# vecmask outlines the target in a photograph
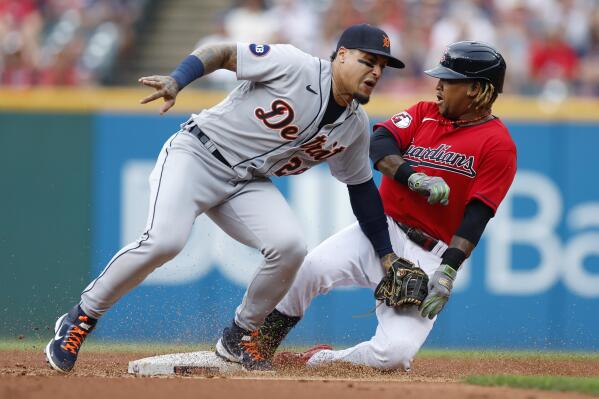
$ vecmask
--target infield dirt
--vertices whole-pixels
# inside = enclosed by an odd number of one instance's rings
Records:
[[[128,361],[157,354],[152,352],[134,353],[127,352],[113,353],[82,352],[75,371],[68,375],[61,375],[48,368],[43,353],[39,351],[0,350],[0,399],[69,398],[147,399],[162,398],[209,398],[262,399],[371,398],[384,399],[388,398],[449,399],[458,398],[487,399],[504,398],[525,399],[558,398],[588,398],[593,397],[580,394],[504,388],[480,387],[460,383],[461,378],[469,375],[492,374],[589,376],[599,376],[599,359],[549,359],[545,357],[503,357],[479,359],[475,358],[422,357],[416,359],[411,372],[384,372],[347,365],[338,365],[314,369],[287,368],[278,370],[273,376],[243,374],[227,377],[137,377],[127,374]]]

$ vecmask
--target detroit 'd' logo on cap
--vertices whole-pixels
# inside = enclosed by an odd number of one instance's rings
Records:
[[[270,46],[266,44],[250,44],[249,47],[250,51],[256,56],[260,57],[261,56],[265,56],[270,50]]]
[[[448,55],[448,53],[449,49],[447,48],[444,52],[441,58],[439,63],[442,64],[443,64],[447,61]]]
[[[390,40],[388,36],[384,35],[383,38],[383,47],[388,48],[390,47]]]
[[[400,128],[405,128],[409,127],[412,121],[412,117],[409,113],[404,111],[398,114],[394,115],[391,119],[391,120],[396,127]]]

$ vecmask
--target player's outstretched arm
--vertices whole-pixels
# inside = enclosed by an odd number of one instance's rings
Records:
[[[156,90],[154,93],[142,99],[140,103],[145,104],[160,98],[164,98],[164,103],[160,110],[161,115],[174,106],[178,92],[190,83],[204,75],[212,72],[218,69],[227,69],[232,71],[236,71],[237,63],[237,48],[235,44],[215,44],[203,46],[197,49],[184,59],[169,76],[163,76],[157,75],[139,78],[139,82]]]
[[[237,64],[237,44],[226,43],[228,44],[215,44],[202,46],[192,52],[192,54],[196,57],[203,63],[205,70],[204,74],[207,74],[219,69],[225,69],[236,72]]]

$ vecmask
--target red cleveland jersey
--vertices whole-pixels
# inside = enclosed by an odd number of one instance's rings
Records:
[[[516,171],[516,148],[505,125],[497,118],[478,125],[462,127],[455,127],[439,113],[437,105],[433,102],[420,102],[405,111],[395,115],[387,121],[375,125],[374,129],[383,126],[391,132],[397,141],[402,152],[402,156],[416,171],[443,178],[450,188],[449,202],[447,206],[427,204],[427,198],[410,190],[404,185],[389,177],[383,176],[380,191],[386,214],[400,222],[420,229],[437,238],[449,243],[461,223],[466,205],[473,199],[478,199],[496,211],[507,192],[514,178]]]

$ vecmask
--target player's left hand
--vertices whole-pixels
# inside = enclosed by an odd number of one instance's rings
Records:
[[[419,308],[421,312],[422,317],[427,317],[432,320],[443,308],[447,302],[451,293],[453,287],[453,283],[457,275],[457,271],[447,265],[443,264],[435,271],[429,283],[429,293]]]
[[[155,76],[141,77],[138,81],[144,85],[154,88],[156,92],[146,97],[140,101],[141,104],[145,104],[160,98],[164,98],[164,104],[160,110],[161,116],[174,106],[176,97],[179,91],[179,89],[175,79],[170,76],[166,76],[154,75]]]
[[[390,269],[392,265],[399,257],[393,252],[390,253],[382,257],[380,260],[385,272],[386,272]]]
[[[375,299],[382,301],[388,306],[393,307],[398,307],[412,305],[419,306],[426,297],[428,292],[428,276],[423,270],[407,259],[398,257],[394,254],[389,254],[381,259],[386,270],[386,273],[377,286],[374,292]],[[386,264],[386,256],[392,264]]]

